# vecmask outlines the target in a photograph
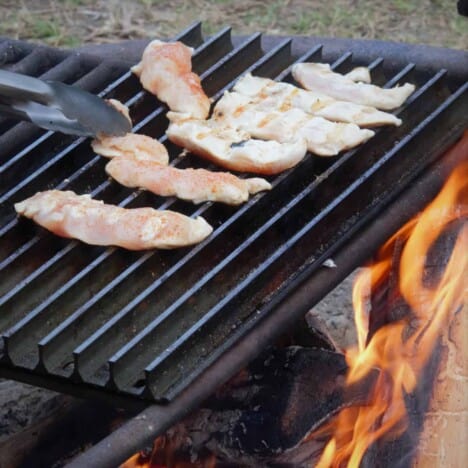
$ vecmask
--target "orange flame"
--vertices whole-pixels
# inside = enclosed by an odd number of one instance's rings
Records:
[[[464,162],[454,171],[437,197],[420,215],[409,222],[384,245],[379,252],[377,262],[359,276],[354,286],[353,299],[358,340],[358,347],[347,351],[346,356],[349,367],[347,385],[353,384],[367,376],[372,370],[379,369],[380,373],[372,389],[368,405],[344,409],[322,432],[333,430],[333,435],[327,444],[316,468],[347,466],[357,468],[370,445],[384,435],[396,437],[404,431],[407,423],[405,401],[405,394],[414,390],[422,371],[442,334],[447,328],[453,315],[458,312],[466,301],[465,279],[467,275],[468,259],[466,253],[468,245],[468,162]],[[386,279],[391,267],[393,248],[397,240],[404,243],[399,266],[399,291],[411,309],[413,315],[379,328],[367,344],[368,324],[368,313],[366,288],[372,290]],[[464,220],[448,263],[437,284],[431,287],[424,284],[424,274],[428,253],[446,227],[455,220]]]
[[[216,460],[214,456],[207,456],[206,459],[193,462],[179,460],[176,454],[178,442],[165,436],[161,436],[155,439],[151,453],[146,454],[140,453],[135,454],[123,463],[119,468],[215,468],[216,464]]]

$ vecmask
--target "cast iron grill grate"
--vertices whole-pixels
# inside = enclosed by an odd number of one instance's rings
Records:
[[[273,191],[255,196],[240,208],[207,203],[198,206],[172,198],[161,198],[143,191],[132,191],[108,179],[104,170],[106,160],[94,154],[87,139],[46,132],[24,123],[0,120],[0,331],[4,345],[0,352],[0,374],[79,394],[93,393],[127,399],[162,402],[172,400],[251,328],[258,325],[277,303],[314,272],[342,245],[458,138],[467,124],[468,85],[450,79],[446,70],[429,72],[412,63],[385,63],[385,57],[367,57],[374,83],[389,87],[408,81],[417,84],[417,90],[398,112],[404,122],[399,128],[382,127],[368,143],[334,158],[322,159],[308,155],[298,167],[272,178]],[[13,204],[39,191],[52,188],[68,189],[126,207],[149,206],[172,209],[191,216],[202,215],[215,227],[212,235],[196,247],[171,251],[128,252],[121,249],[93,247],[57,237],[14,214]],[[12,70],[78,85],[103,96],[116,98],[130,106],[135,132],[157,137],[169,147],[171,163],[180,167],[212,167],[192,156],[181,157],[181,150],[165,140],[166,108],[142,89],[137,79],[128,70],[128,64],[6,40],[0,43],[0,65]],[[279,40],[273,47],[263,51],[261,35],[255,34],[234,45],[228,28],[204,41],[198,23],[177,38],[196,49],[192,64],[208,94],[216,100],[244,72],[291,81],[289,68],[295,61],[322,61],[322,47],[318,45],[299,58],[292,53],[290,39]],[[333,58],[333,68],[344,73],[356,65],[350,52]]]

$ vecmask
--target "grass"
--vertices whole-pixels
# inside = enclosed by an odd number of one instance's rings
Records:
[[[455,0],[336,0],[332,2],[319,0],[170,0],[1,0],[0,5],[0,35],[65,47],[73,47],[79,44],[113,42],[128,39],[160,37],[170,37],[197,20],[203,20],[205,34],[211,34],[225,26],[231,26],[235,34],[246,34],[259,31],[269,34],[330,36],[389,40],[465,49],[468,47],[468,19],[457,15]]]

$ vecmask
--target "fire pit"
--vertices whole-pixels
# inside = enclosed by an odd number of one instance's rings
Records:
[[[221,208],[208,203],[196,210],[216,227],[212,237],[194,248],[175,252],[126,253],[116,249],[95,248],[56,238],[14,217],[12,204],[46,187],[71,188],[123,206],[170,206],[190,215],[196,213],[192,206],[176,200],[163,201],[144,192],[131,192],[106,179],[101,158],[93,154],[87,141],[44,132],[24,124],[2,121],[1,260],[0,326],[4,342],[0,367],[1,375],[83,396],[100,396],[122,405],[150,405],[151,424],[140,419],[138,434],[130,441],[125,435],[115,436],[121,449],[108,464],[119,462],[196,406],[219,384],[247,363],[367,257],[408,217],[404,211],[393,219],[382,218],[379,234],[365,230],[390,202],[430,168],[467,127],[467,86],[462,65],[465,53],[361,41],[323,41],[312,39],[264,38],[259,35],[232,39],[227,29],[203,41],[199,23],[180,35],[178,39],[196,48],[193,68],[200,74],[207,93],[217,99],[244,72],[290,81],[289,65],[301,60],[326,61],[342,72],[356,65],[369,65],[376,83],[391,87],[405,80],[417,84],[416,92],[399,112],[403,126],[383,129],[364,146],[329,160],[308,157],[297,167],[271,180],[275,190],[259,195],[240,208]],[[87,55],[70,54],[7,40],[0,44],[3,63],[13,70],[74,83],[104,95],[129,103],[136,131],[164,139],[165,109],[143,90],[127,68],[142,52],[141,42],[126,49],[128,61],[103,61]],[[322,262],[338,255],[357,235],[360,251],[339,258],[337,271],[323,272]],[[172,160],[178,156],[176,147],[169,146]],[[104,466],[94,451],[94,464]]]

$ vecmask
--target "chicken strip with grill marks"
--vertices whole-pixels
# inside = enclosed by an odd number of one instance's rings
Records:
[[[267,78],[255,77],[250,74],[246,74],[238,80],[233,89],[234,91],[251,98],[251,102],[260,110],[288,111],[293,108],[300,109],[309,114],[335,122],[352,123],[362,127],[375,127],[383,125],[401,125],[401,120],[392,114],[384,112],[372,107],[345,101],[339,101],[324,94],[302,89],[288,83],[278,82]]]
[[[196,203],[207,201],[221,202],[232,205],[238,205],[248,200],[250,194],[254,194],[258,192],[271,189],[271,185],[263,178],[252,178],[242,179],[226,172],[214,172],[203,169],[180,169],[170,166],[162,166],[151,161],[144,161],[125,157],[112,159],[106,166],[107,173],[121,184],[128,187],[137,187],[145,189],[162,196],[173,196]]]
[[[192,72],[191,57],[193,50],[180,42],[168,43],[153,39],[144,50],[141,62],[130,69],[139,77],[143,87],[168,105],[171,110],[186,113],[195,118],[206,119],[210,108],[210,101],[203,90],[199,76]]]
[[[297,63],[292,68],[292,73],[294,78],[305,88],[312,91],[322,93],[337,99],[374,107],[385,110],[391,110],[400,107],[413,92],[416,87],[412,84],[406,83],[402,86],[386,89],[367,83],[357,83],[348,77],[332,71],[328,64],[314,63]]]
[[[152,208],[144,208],[126,209],[91,199],[89,195],[78,195],[71,191],[51,190],[37,193],[33,196],[21,202],[15,204],[15,208],[18,213],[33,220],[40,225],[59,236],[78,239],[89,244],[107,246],[118,246],[131,250],[139,250],[156,248],[167,249],[191,245],[200,242],[212,232],[212,227],[201,217],[194,219],[169,210],[156,210]]]
[[[171,122],[166,133],[169,139],[174,143],[187,149],[192,152],[225,168],[236,171],[270,175],[279,173],[296,165],[305,157],[307,149],[306,141],[302,138],[292,142],[262,141],[264,140],[251,139],[249,134],[221,124],[211,119],[206,121],[190,118],[180,114],[169,112],[168,117]]]

